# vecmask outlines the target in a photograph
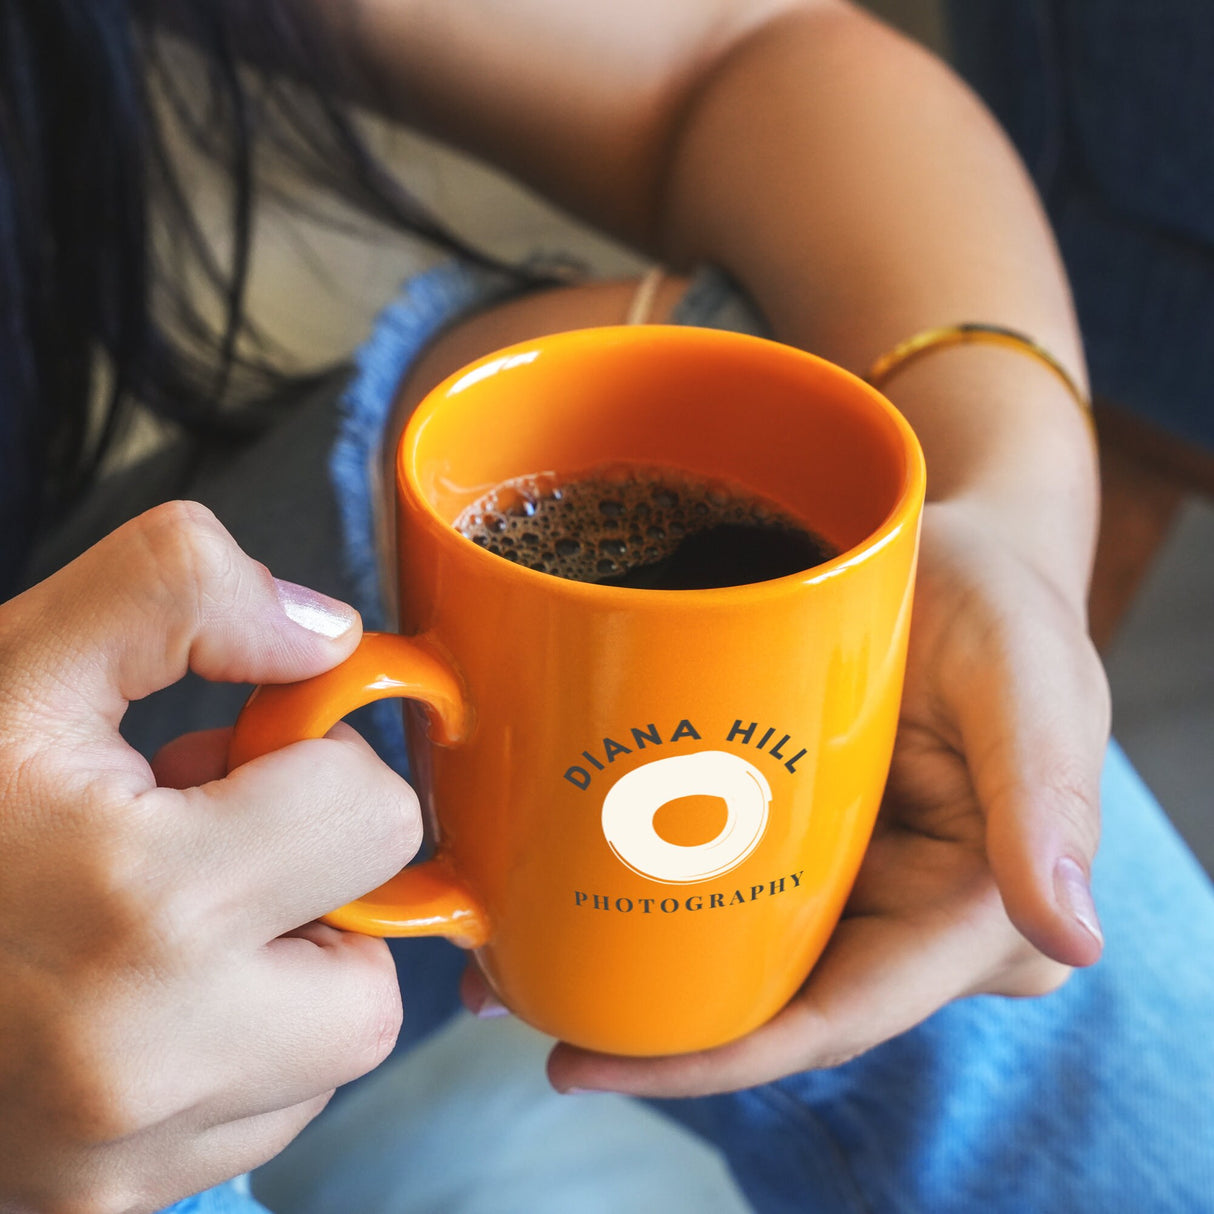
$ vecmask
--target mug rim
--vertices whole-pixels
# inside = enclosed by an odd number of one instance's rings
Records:
[[[684,610],[695,604],[723,604],[792,592],[833,579],[882,550],[920,511],[926,492],[926,467],[921,447],[910,423],[885,395],[849,370],[798,347],[748,334],[690,326],[652,324],[593,326],[544,335],[497,349],[459,368],[426,393],[409,418],[399,437],[394,464],[398,507],[402,500],[415,504],[428,529],[475,562],[482,562],[487,576],[504,578],[548,595],[592,600],[601,606],[626,607],[630,605],[652,607],[664,600]],[[858,392],[897,434],[904,457],[902,478],[894,503],[881,522],[858,543],[811,568],[764,581],[724,587],[676,590],[614,586],[563,578],[507,560],[475,544],[444,518],[422,490],[415,460],[423,431],[463,379],[473,382],[539,356],[541,348],[557,343],[582,343],[599,335],[643,337],[669,331],[682,334],[711,334],[714,344],[778,346],[784,358],[806,362],[841,380]]]

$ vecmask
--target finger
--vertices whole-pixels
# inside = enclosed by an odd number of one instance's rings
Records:
[[[500,1001],[481,972],[475,961],[469,961],[462,974],[459,989],[460,998],[465,1008],[480,1019],[488,1019],[510,1014],[508,1009]]]
[[[164,745],[152,759],[151,765],[158,786],[181,790],[221,779],[227,774],[232,730],[230,726],[216,729],[196,731],[181,736]],[[325,736],[357,738],[359,734],[344,723],[340,722]]]
[[[180,873],[183,855],[189,858],[189,917],[196,922],[208,924],[207,935],[233,930],[260,944],[373,890],[404,867],[421,846],[422,828],[417,796],[352,728],[340,724],[328,738],[303,741],[244,764],[223,779],[182,790],[160,787],[144,795],[140,821],[158,834],[147,842],[161,858],[166,872]]]
[[[559,1091],[608,1090],[641,1096],[678,1098],[738,1090],[804,1070],[836,1066],[909,1029],[952,1000],[982,990],[996,972],[1006,970],[1009,957],[1026,947],[1009,923],[990,879],[962,901],[931,909],[914,918],[867,916],[844,919],[804,987],[780,1013],[760,1029],[729,1045],[699,1053],[645,1059],[621,1058],[558,1045],[548,1060],[549,1080]]]
[[[999,951],[991,949],[985,957],[976,957],[970,992],[1023,997],[1044,995],[1057,989],[1070,976],[1071,968],[1051,960],[1026,942],[1008,918],[985,859],[985,849],[979,836],[972,844],[923,835],[918,828],[888,824],[874,836],[848,901],[845,916],[899,918],[910,909],[950,906],[963,908],[966,902],[980,901],[980,891],[987,888],[992,934],[999,928],[1011,951],[1001,963]],[[964,765],[954,757],[950,763],[934,764],[923,773],[933,788],[948,788],[959,775],[965,786],[957,795],[972,798],[972,791],[964,775]],[[947,912],[959,919],[968,914],[962,909]]]
[[[981,670],[969,673],[966,691],[955,698],[954,706],[975,792],[986,813],[988,858],[1013,923],[1042,953],[1069,966],[1085,966],[1099,959],[1104,941],[1090,887],[1090,871],[1099,841],[1101,772],[1109,727],[1108,687],[1098,660],[1080,629],[1035,627],[1030,635],[1011,617],[1004,622],[993,659]]]
[[[385,941],[318,925],[276,940],[234,974],[223,1009],[212,1007],[203,1057],[209,1089],[199,1103],[211,1124],[232,1121],[305,1101],[369,1073],[391,1053],[402,1022],[402,1003],[395,967]]]
[[[171,1135],[157,1136],[150,1141],[143,1160],[125,1169],[123,1177],[108,1184],[93,1182],[85,1208],[103,1210],[161,1210],[189,1194],[201,1193],[252,1170],[278,1155],[324,1110],[333,1093],[327,1093],[300,1104],[213,1127],[199,1134],[185,1121],[170,1128]]]
[[[187,1002],[154,1009],[161,1031],[140,1035],[138,1066],[119,1078],[116,1100],[128,1139],[184,1119],[195,1132],[310,1100],[367,1073],[389,1055],[401,1025],[401,996],[394,963],[385,941],[313,923],[249,952],[226,956],[221,964],[212,964],[205,981]]]
[[[93,720],[99,711],[116,728],[127,703],[176,682],[190,669],[211,681],[278,682],[298,680],[327,670],[353,651],[361,632],[354,609],[302,587],[276,581],[266,568],[245,554],[210,511],[194,503],[177,502],[155,508],[118,529],[66,567],[10,604],[12,621],[43,640],[38,677],[44,704],[52,717]]]
[[[227,770],[227,752],[232,731],[230,727],[189,733],[175,739],[160,749],[153,758],[151,765],[158,786],[181,790],[201,785],[223,778]]]

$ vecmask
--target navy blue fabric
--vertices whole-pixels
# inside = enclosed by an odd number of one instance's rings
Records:
[[[1214,64],[1214,5],[1195,0],[948,0],[953,55],[959,70],[985,99],[1019,148],[1045,200],[1072,283],[1095,394],[1214,452]]]
[[[4,409],[4,402],[11,399],[0,392],[0,602],[4,600],[14,592],[29,551],[35,525],[38,496],[28,446],[17,432],[17,420]]]

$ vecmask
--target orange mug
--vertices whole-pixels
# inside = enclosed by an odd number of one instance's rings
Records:
[[[795,348],[739,334],[685,327],[644,326],[591,329],[542,338],[495,353],[454,374],[422,401],[402,436],[396,458],[401,636],[370,633],[342,666],[300,684],[258,688],[237,723],[229,758],[232,766],[296,740],[321,736],[354,707],[392,695],[420,702],[406,717],[414,779],[435,838],[436,855],[326,918],[334,926],[375,935],[445,935],[470,949],[501,1002],[540,1030],[584,1047],[638,1057],[706,1049],[742,1036],[770,1018],[797,991],[825,946],[855,879],[882,796],[897,726],[925,483],[922,455],[909,425],[879,393],[845,371]],[[452,522],[490,489],[524,475],[548,473],[570,482],[606,465],[655,466],[733,483],[777,502],[838,548],[840,556],[806,571],[755,584],[705,590],[645,590],[570,581],[509,562],[463,537]],[[676,809],[677,838],[659,828],[660,810]]]

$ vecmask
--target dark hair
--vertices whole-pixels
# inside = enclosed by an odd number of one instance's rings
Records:
[[[367,214],[483,262],[491,260],[447,233],[381,166],[334,93],[343,64],[294,0],[0,0],[0,532],[0,592],[12,579],[39,522],[88,483],[133,398],[187,427],[238,432],[260,426],[284,379],[243,313],[255,188],[255,153],[283,157],[321,186],[358,205]],[[231,252],[221,264],[199,225],[157,115],[168,113],[196,151],[220,164],[230,188]],[[181,57],[164,38],[165,15],[194,48],[195,78],[185,87]],[[274,69],[251,70],[239,62],[236,47],[272,48]],[[198,282],[217,297],[224,320],[217,330],[200,315]],[[105,393],[97,391],[99,368],[107,372]]]

